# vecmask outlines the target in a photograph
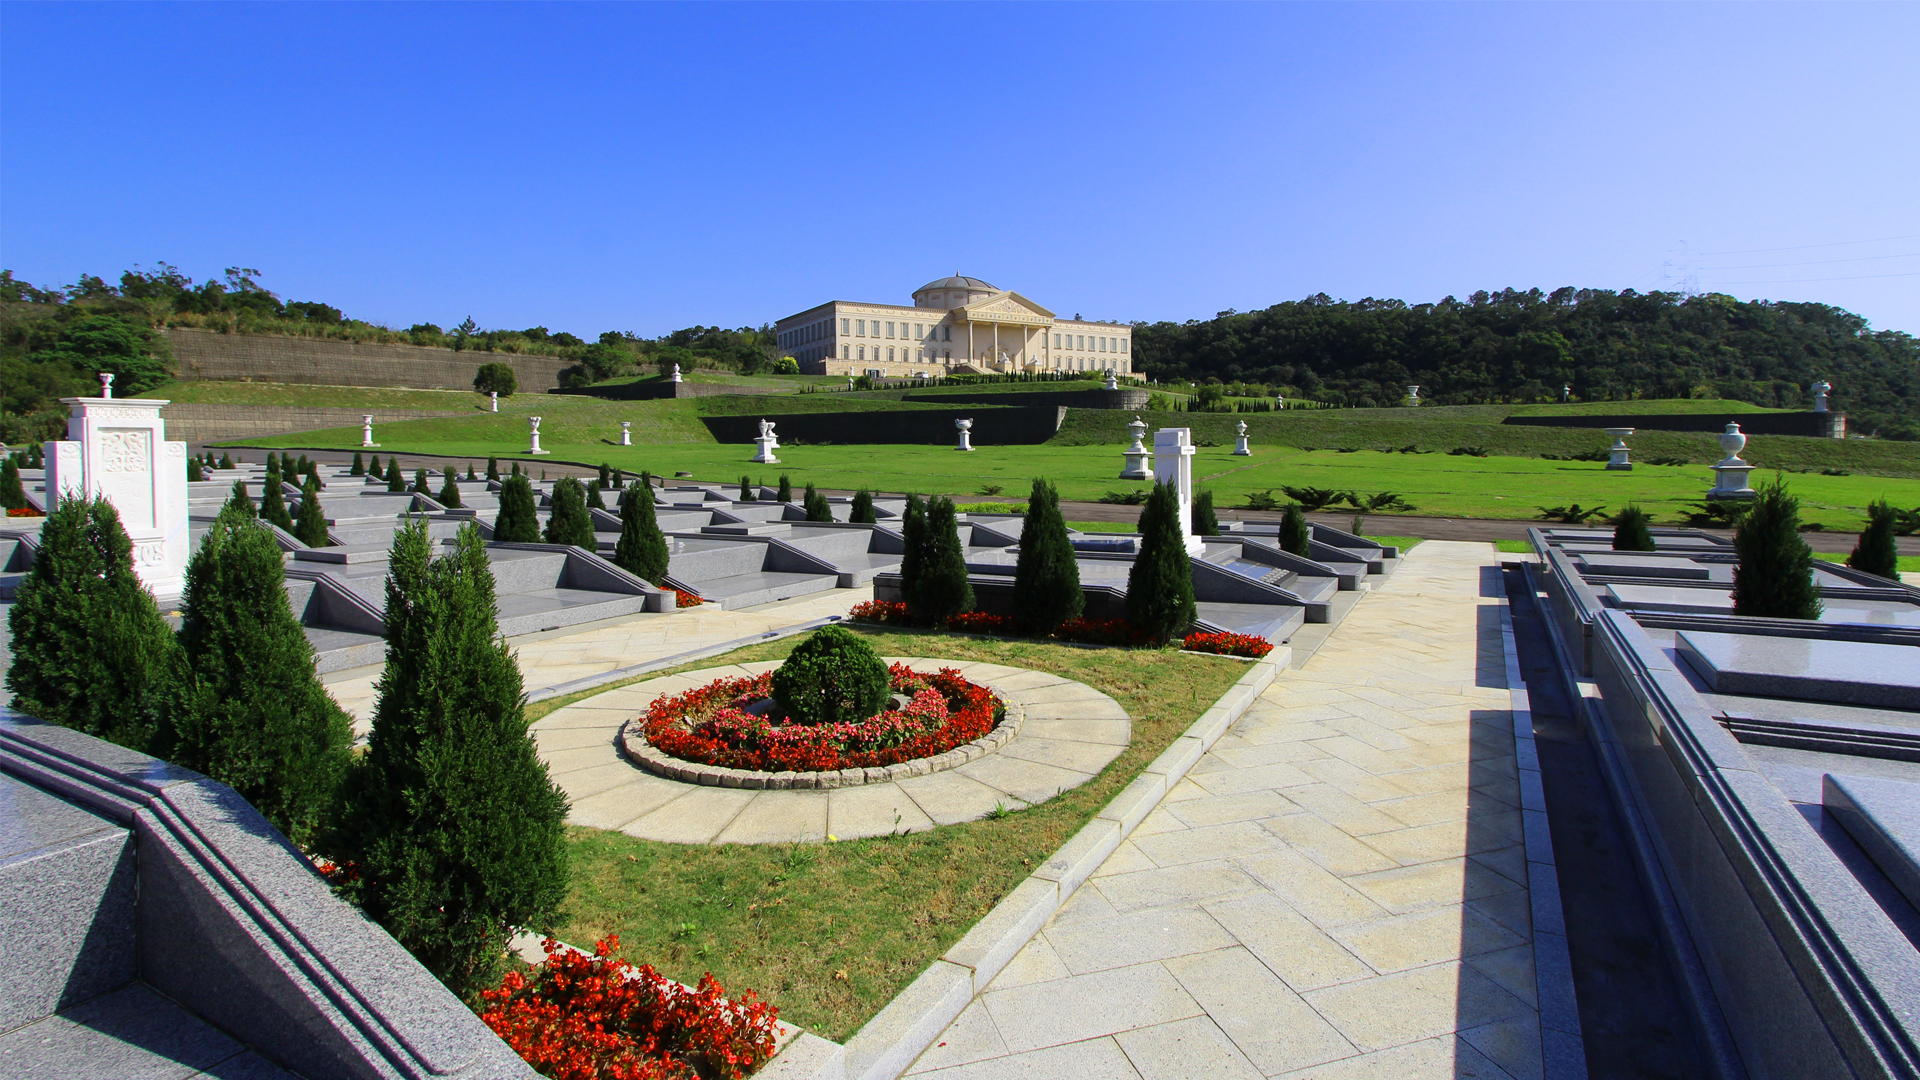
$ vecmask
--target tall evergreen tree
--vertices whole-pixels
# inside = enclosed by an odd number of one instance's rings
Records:
[[[1823,606],[1813,575],[1812,551],[1798,533],[1798,502],[1780,479],[1763,485],[1735,532],[1734,547],[1740,561],[1734,572],[1734,612],[1735,616],[1810,619],[1818,619]]]
[[[585,498],[585,505],[590,509],[607,509],[606,505],[601,494],[601,487],[597,482],[585,485],[586,489]]]
[[[587,512],[583,488],[579,481],[571,477],[564,477],[553,485],[550,501],[550,514],[543,538],[545,543],[575,545],[592,552],[597,550],[597,541],[590,516]]]
[[[387,492],[392,493],[406,493],[408,489],[403,470],[396,459],[390,457],[387,469]]]
[[[1895,539],[1896,514],[1888,501],[1882,499],[1869,505],[1869,525],[1859,536],[1852,552],[1846,561],[1849,567],[1899,582],[1897,543]]]
[[[873,493],[862,487],[853,495],[848,518],[849,523],[874,524],[878,521],[874,510]]]
[[[613,554],[614,564],[657,586],[663,586],[668,571],[669,553],[666,539],[658,526],[656,511],[651,493],[636,487],[624,491],[620,501],[621,532]]]
[[[190,483],[204,480],[201,462],[196,458],[189,458],[186,464],[187,479]],[[0,487],[4,485],[4,476],[0,475]],[[0,466],[0,474],[4,472],[4,466]]]
[[[319,473],[317,462],[307,462],[301,474],[306,479],[302,482],[310,481],[317,486],[324,486],[324,482]]]
[[[356,451],[348,471],[348,475],[353,476],[362,476],[366,475],[366,468],[361,451]]]
[[[1195,495],[1191,510],[1193,534],[1201,536],[1217,536],[1221,535],[1214,503],[1214,496],[1209,488]]]
[[[455,471],[450,468],[446,474],[444,483],[436,499],[443,507],[459,509],[462,505],[460,492]]]
[[[25,493],[18,466],[13,457],[9,456],[0,466],[0,506],[7,510],[22,509],[31,505]]]
[[[530,481],[522,474],[510,474],[503,483],[493,537],[498,542],[534,543],[541,539],[537,517],[537,508]]]
[[[517,460],[511,461],[511,473],[514,475],[523,475],[523,471],[520,464]]]
[[[371,456],[366,475],[374,479],[384,481],[386,477],[378,453]]]
[[[39,552],[20,584],[8,618],[14,656],[5,680],[16,710],[143,752],[164,752],[177,673],[177,645],[151,594],[140,583],[132,567],[131,543],[111,502],[70,497],[61,499],[41,526]]]
[[[310,478],[303,489],[298,517],[293,531],[296,537],[311,548],[327,546],[330,542],[324,513],[319,495],[319,483]]]
[[[776,498],[777,502],[786,503],[792,501],[792,487],[788,475],[783,473],[780,477]]]
[[[1284,551],[1304,558],[1309,556],[1311,544],[1311,530],[1297,504],[1289,504],[1285,510],[1279,531],[1279,540]]]
[[[259,518],[290,533],[295,531],[294,523],[286,507],[281,473],[271,468],[266,475],[259,512]]]
[[[230,454],[223,452],[220,461],[219,467],[223,470],[230,470],[234,468],[234,462]]]
[[[327,811],[350,761],[351,719],[327,694],[315,675],[314,652],[292,610],[284,587],[282,558],[276,541],[251,516],[236,509],[224,509],[188,564],[179,639],[186,675],[174,717],[175,735],[170,760],[231,786],[295,843],[307,844]]]
[[[739,502],[752,502],[757,501],[757,495],[749,477],[743,474],[740,481],[740,489]]]
[[[594,488],[603,490],[610,486],[611,480],[611,465],[603,461],[598,468],[598,476]]]
[[[831,506],[827,498],[816,490],[813,484],[808,483],[802,501],[802,506],[805,512],[806,520],[814,522],[833,522]]]
[[[925,550],[916,598],[910,600],[910,613],[916,622],[932,626],[942,626],[949,617],[973,610],[975,599],[967,574],[964,549],[958,534],[957,512],[951,499],[941,496],[930,500],[923,537]]]
[[[1615,519],[1615,529],[1611,549],[1623,551],[1657,551],[1657,545],[1650,531],[1648,514],[1630,502]]]
[[[903,554],[900,568],[902,601],[906,603],[911,611],[915,605],[918,588],[922,578],[926,549],[925,535],[927,524],[926,507],[917,494],[909,493],[903,511],[901,527],[903,542]]]
[[[501,479],[499,469],[497,457],[491,456],[487,460],[486,480],[498,482]]]
[[[410,492],[425,495],[432,494],[427,478],[427,469],[416,469],[415,478]]]
[[[462,527],[449,554],[432,561],[425,523],[410,523],[396,535],[387,588],[387,662],[380,680],[369,748],[343,785],[342,809],[319,847],[334,859],[355,863],[361,876],[342,889],[451,989],[467,995],[494,981],[514,929],[551,930],[567,890],[568,872],[564,830],[567,798],[551,781],[529,735],[519,669],[497,631],[495,587],[484,544],[474,526]]]
[[[1197,616],[1189,559],[1178,519],[1177,493],[1171,485],[1157,482],[1142,511],[1139,527],[1141,538],[1140,550],[1129,575],[1126,599],[1127,619],[1160,644],[1185,633]]]
[[[1061,624],[1082,614],[1084,602],[1075,556],[1054,485],[1037,477],[1032,483],[1027,512],[1022,528],[1015,578],[1013,616],[1023,632],[1040,637],[1052,634]]]
[[[471,461],[467,463],[467,470],[465,479],[470,482],[477,482],[478,478],[473,464]]]
[[[247,518],[258,519],[257,510],[250,496],[244,479],[237,479],[234,483],[228,500],[222,507],[223,511],[230,508],[242,514]]]

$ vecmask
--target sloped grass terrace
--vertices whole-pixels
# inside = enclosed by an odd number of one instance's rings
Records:
[[[756,988],[790,1021],[835,1041],[844,1041],[1070,837],[1247,671],[1246,661],[1168,650],[1098,649],[854,628],[881,653],[991,662],[1045,671],[1088,684],[1115,698],[1133,718],[1133,742],[1095,780],[1030,809],[913,834],[814,845],[690,846],[637,840],[614,831],[569,828],[575,882],[558,938],[581,944],[618,932],[626,956],[690,984],[709,971],[727,988]],[[801,639],[788,639],[700,661],[689,668],[784,658]],[[530,722],[573,700],[561,697],[529,708]]]

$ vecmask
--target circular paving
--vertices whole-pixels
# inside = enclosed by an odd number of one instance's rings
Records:
[[[998,748],[948,770],[826,790],[760,790],[692,783],[648,773],[623,757],[618,743],[621,727],[662,695],[678,694],[724,677],[755,676],[780,665],[775,661],[717,667],[668,676],[599,694],[550,713],[531,728],[553,780],[570,796],[570,824],[617,830],[642,839],[684,843],[768,843],[846,839],[912,831],[977,819],[1000,807],[1020,810],[1087,782],[1124,749],[1131,738],[1131,721],[1117,701],[1085,684],[1044,672],[995,664],[920,657],[886,657],[921,670],[953,667],[969,680],[988,687],[1023,717],[1015,734]]]

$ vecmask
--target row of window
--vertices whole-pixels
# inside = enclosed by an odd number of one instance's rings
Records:
[[[840,318],[840,336],[866,337],[905,338],[910,330],[914,340],[925,340],[929,338],[927,324],[847,318]],[[1053,333],[1051,342],[1055,350],[1081,351],[1126,354],[1130,352],[1129,339],[1122,337]],[[831,334],[832,320],[828,319],[783,333],[781,343],[783,348],[818,340]],[[933,340],[952,341],[952,325],[931,326]]]
[[[1053,362],[1062,370],[1125,370],[1124,362],[1080,355],[1080,357],[1056,357]],[[952,359],[952,349],[938,350],[925,347],[914,350],[889,346],[885,348],[884,359],[888,362],[904,362],[911,359],[938,359],[950,363]],[[840,359],[866,361],[868,357],[868,345],[842,344]],[[872,348],[872,359],[878,363],[882,358],[882,347],[875,344]]]
[[[1128,339],[1110,337],[1054,333],[1053,338],[1054,349],[1077,350],[1124,354],[1129,352]]]

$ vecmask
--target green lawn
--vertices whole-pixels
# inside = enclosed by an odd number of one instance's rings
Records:
[[[908,835],[820,844],[689,846],[637,840],[617,832],[570,828],[573,886],[558,938],[585,947],[609,933],[619,933],[625,957],[690,984],[709,971],[728,991],[757,990],[789,1020],[835,1041],[844,1041],[1071,836],[1248,669],[1244,662],[1170,650],[1093,649],[855,628],[883,654],[982,660],[1047,671],[1088,683],[1117,699],[1135,720],[1129,748],[1090,783],[1022,812]],[[699,667],[784,657],[799,641],[797,637],[699,662]],[[561,703],[553,702],[529,710],[536,718]]]
[[[1903,555],[1897,557],[1896,569],[1901,572],[1920,573],[1920,556]],[[1815,559],[1836,563],[1845,563],[1850,553],[1833,552],[1813,552]]]

